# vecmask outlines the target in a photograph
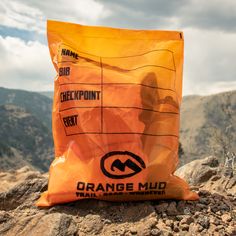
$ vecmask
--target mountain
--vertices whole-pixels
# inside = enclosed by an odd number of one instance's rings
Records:
[[[181,118],[180,141],[184,153],[181,158],[181,162],[182,164],[210,155],[216,155],[222,163],[227,152],[236,152],[236,91],[227,92],[206,96],[188,96],[184,97],[181,109]]]
[[[42,94],[35,92],[30,92],[22,90],[0,88],[0,159],[1,161],[0,170],[15,169],[25,165],[29,165],[43,171],[48,171],[49,165],[53,158],[53,146],[51,126],[51,116],[52,100],[48,97],[52,96],[52,92],[47,92]],[[181,147],[180,152],[180,166],[193,160],[203,158],[210,155],[217,156],[221,162],[224,162],[226,152],[236,152],[236,91],[232,91],[208,96],[187,96],[183,98],[183,102],[181,108],[181,117],[180,140]]]
[[[4,88],[0,87],[0,105],[11,104],[12,104],[16,106],[24,108],[25,110],[36,117],[47,127],[51,130],[51,118],[52,100],[49,98],[36,92],[31,92],[23,90],[11,89]]]
[[[236,91],[231,91],[229,92],[225,92],[208,96],[199,96],[195,95],[183,97],[183,102],[181,107],[180,150],[179,148],[180,165],[182,165],[196,159],[202,158],[209,155],[216,155],[222,163],[224,161],[224,157],[227,152],[236,152],[236,101]],[[53,91],[46,92],[39,92],[42,94],[51,98],[53,97]]]
[[[53,156],[53,145],[51,127],[51,109],[52,101],[48,98],[37,93],[30,92],[19,90],[15,90],[0,88],[0,162],[1,160],[0,170],[15,169],[27,165],[31,166],[42,171],[48,171],[48,168]]]
[[[38,92],[38,93],[47,97],[51,99],[53,99],[53,91],[41,91],[43,92]]]

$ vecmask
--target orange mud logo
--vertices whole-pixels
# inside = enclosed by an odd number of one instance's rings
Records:
[[[146,166],[144,162],[141,157],[140,157],[135,154],[128,151],[113,151],[108,153],[101,158],[100,166],[103,173],[105,175],[110,178],[115,179],[122,179],[130,177],[140,172],[144,169],[146,168]]]

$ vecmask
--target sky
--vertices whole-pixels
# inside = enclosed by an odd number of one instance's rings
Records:
[[[53,91],[53,82],[56,72],[50,59],[46,35],[46,20],[49,19],[77,23],[87,25],[95,25],[135,29],[180,30],[184,32],[185,46],[185,55],[183,85],[183,94],[188,95],[192,94],[207,95],[224,91],[235,90],[236,86],[236,1],[232,0],[143,0],[49,0],[45,1],[31,0],[0,0],[0,87],[4,87],[38,91]]]

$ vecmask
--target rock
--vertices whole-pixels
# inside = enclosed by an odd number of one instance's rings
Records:
[[[155,206],[155,208],[157,212],[157,213],[161,214],[160,213],[166,212],[169,204],[165,202],[163,203],[161,203]]]
[[[174,216],[178,214],[178,212],[176,206],[176,202],[172,201],[174,202],[171,202],[168,206],[167,211],[167,215],[172,216]]]
[[[6,224],[0,229],[0,233],[1,235],[5,233],[7,234],[5,235],[29,235],[29,232],[31,235],[38,236],[43,235],[47,236],[62,235],[72,235],[76,233],[77,232],[77,228],[76,223],[72,221],[72,217],[68,216],[64,214],[56,213],[48,215],[42,214],[44,213],[40,213],[33,216],[23,217],[10,221]]]
[[[1,185],[0,186],[0,192],[8,191],[9,189],[26,180],[27,179],[41,177],[41,175],[39,171],[35,171],[33,168],[26,166],[16,170],[14,170],[10,172],[0,172]]]
[[[205,197],[210,195],[210,192],[206,190],[202,189],[198,192],[199,196],[204,196]]]
[[[185,224],[182,224],[180,227],[182,231],[188,231],[189,229],[189,225]]]
[[[199,233],[203,231],[204,228],[200,225],[195,223],[191,223],[189,227],[189,231],[191,234],[192,235],[199,235]]]
[[[208,216],[201,216],[203,217],[199,217],[197,221],[204,229],[208,229],[210,225],[210,222]]]
[[[199,199],[199,203],[206,205],[209,203],[209,199],[202,197]]]
[[[130,230],[131,234],[137,234],[137,231],[135,227],[131,227]]]
[[[119,236],[120,235],[125,235],[126,229],[122,227],[120,227],[117,232]]]
[[[9,214],[5,211],[0,211],[0,224],[8,221],[12,218],[10,214]]]
[[[175,217],[177,221],[181,221],[183,218],[183,216],[181,215],[176,215],[176,217]]]
[[[174,226],[173,229],[174,232],[179,232],[180,230],[178,226]]]
[[[79,223],[79,232],[82,232],[88,234],[99,234],[103,227],[103,222],[102,224],[101,217],[98,215],[88,214],[82,219],[84,220]]]
[[[222,225],[218,225],[216,228],[217,231],[221,231],[219,230],[224,229],[224,226]]]
[[[156,228],[151,230],[151,235],[156,236],[160,236],[161,235],[161,231],[158,229]]]
[[[12,210],[18,207],[18,206],[23,207],[31,206],[33,201],[37,199],[42,191],[44,190],[45,186],[47,186],[46,179],[44,178],[33,178],[20,183],[13,188],[6,192],[0,193],[0,210]]]
[[[184,209],[184,214],[186,215],[190,215],[191,213],[190,208],[186,207]]]
[[[220,175],[216,175],[212,176],[213,177],[209,180],[214,181],[218,180],[222,177]]]
[[[229,182],[228,182],[226,187],[230,189],[231,189],[236,186],[236,175],[235,175],[231,178],[230,178]]]
[[[174,234],[168,230],[164,229],[161,231],[161,235],[166,236],[173,236]]]
[[[221,224],[220,220],[213,218],[215,219],[211,222],[215,225],[216,225],[216,226]]]
[[[47,180],[44,175],[26,168],[18,172],[30,178],[25,177],[17,182],[14,186],[10,183],[11,188],[0,193],[0,235],[7,236],[15,235],[24,236],[32,235],[37,236],[45,235],[48,236],[68,236],[72,235],[77,236],[103,235],[101,236],[120,235],[128,236],[137,235],[153,235],[168,236],[177,235],[181,236],[188,235],[235,235],[236,203],[234,195],[228,194],[212,193],[200,187],[199,193],[200,197],[199,201],[166,200],[156,201],[130,202],[108,202],[93,200],[83,200],[55,206],[48,208],[37,208],[34,204],[40,193],[47,188]],[[0,178],[7,179],[8,173],[2,173]],[[26,172],[30,172],[29,176]]]
[[[235,236],[236,234],[236,230],[235,226],[233,227],[234,226],[229,226],[226,231],[230,236]]]
[[[169,228],[173,228],[174,224],[172,220],[166,220],[165,222],[166,226],[171,227]]]
[[[204,158],[206,159],[195,160],[179,168],[174,174],[184,179],[193,185],[198,185],[209,180],[209,179],[217,174],[217,172],[219,164],[218,159],[215,157],[209,156],[211,157]]]
[[[194,222],[194,220],[192,216],[187,216],[183,218],[180,222],[180,224],[185,224],[189,225]]]
[[[222,221],[225,223],[227,223],[231,221],[232,219],[232,217],[230,215],[226,213],[227,214],[223,214],[221,217]]]
[[[177,210],[180,212],[184,212],[184,210],[186,203],[185,201],[179,201],[177,204]]]
[[[198,226],[198,225],[193,223],[192,222],[189,226],[189,233],[193,235],[195,235],[198,231],[199,233]]]
[[[196,211],[194,214],[194,218],[198,218],[201,214],[201,212],[200,211]]]
[[[199,210],[205,209],[206,207],[206,205],[199,203],[197,203],[196,206]]]

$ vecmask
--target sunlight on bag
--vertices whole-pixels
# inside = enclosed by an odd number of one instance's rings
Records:
[[[197,200],[199,195],[190,191],[187,183],[173,174],[178,163],[179,127],[179,115],[182,96],[182,83],[183,49],[184,42],[182,32],[172,31],[144,30],[133,30],[86,26],[76,24],[48,21],[47,29],[48,33],[48,41],[51,57],[57,73],[54,83],[53,122],[53,133],[55,149],[55,159],[52,163],[50,169],[48,188],[37,202],[36,206],[51,206],[55,204],[68,202],[86,198],[92,198],[114,201],[165,199],[174,199]]]

